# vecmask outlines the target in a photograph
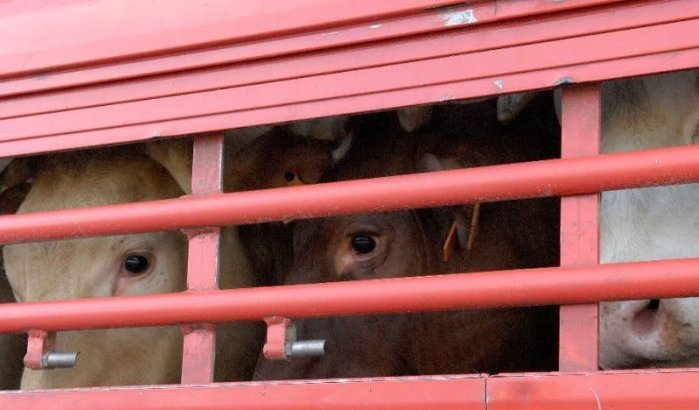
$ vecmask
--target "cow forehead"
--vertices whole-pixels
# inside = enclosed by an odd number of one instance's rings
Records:
[[[28,196],[20,207],[18,213],[34,212],[61,209],[143,201],[178,196],[182,194],[175,181],[165,170],[152,160],[142,156],[125,157],[120,155],[106,156],[84,157],[78,162],[74,158],[58,159],[37,176]]]

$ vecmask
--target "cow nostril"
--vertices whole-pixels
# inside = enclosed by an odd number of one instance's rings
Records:
[[[652,299],[639,311],[635,315],[632,322],[632,327],[633,331],[640,335],[647,335],[655,329],[658,323],[658,316],[660,305],[660,299]]]

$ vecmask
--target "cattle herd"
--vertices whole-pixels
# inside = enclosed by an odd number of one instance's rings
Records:
[[[522,200],[226,227],[221,230],[219,284],[223,289],[555,266],[559,264],[559,199]],[[557,158],[560,154],[559,92],[544,92],[505,96],[500,98],[315,120],[227,132],[223,190],[231,192]],[[273,362],[260,357],[265,327],[260,322],[217,326],[216,381],[263,380],[557,370],[558,310],[556,306],[530,307],[329,318],[296,321],[299,339],[326,339],[326,356]],[[11,303],[176,292],[186,289],[187,240],[179,231],[4,245],[0,278],[0,302]],[[3,215],[173,198],[191,193],[192,139],[178,138],[133,145],[15,158],[0,173],[0,210]],[[26,340],[23,335],[0,335],[0,389],[22,389],[179,383],[183,340],[178,326],[58,332],[55,350],[82,352],[77,366],[69,369],[35,370],[21,369]],[[600,236],[601,263],[699,256],[699,184],[604,192],[601,199]],[[605,83],[602,87],[602,153],[696,143],[699,139],[699,76],[695,70]],[[699,298],[601,303],[600,317],[600,367],[604,369],[651,367],[691,367],[699,363]]]

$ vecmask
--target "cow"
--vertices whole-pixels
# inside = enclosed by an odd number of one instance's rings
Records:
[[[602,193],[600,207],[600,263],[611,263],[691,257],[699,256],[699,213],[694,206],[699,199],[699,184],[623,190]],[[699,71],[683,71],[602,83],[601,153],[606,153],[657,148],[667,146],[696,144],[699,140]],[[600,368],[607,369],[653,367],[693,367],[699,364],[699,298],[655,299],[600,303]],[[531,96],[520,96],[500,101],[500,117],[506,120],[512,119]],[[560,106],[560,95],[556,102]]]
[[[558,261],[557,201],[549,199],[447,207],[437,209],[364,214],[298,221],[294,222],[294,264],[284,283],[293,284],[391,278],[439,273],[468,272],[556,265]],[[540,370],[555,370],[557,357],[557,309],[553,307],[516,308],[298,320],[296,324],[298,339],[325,339],[327,354],[320,358],[296,358],[287,363],[261,360],[255,373],[255,380],[342,377],[395,376],[403,375]],[[531,131],[542,144],[528,145],[534,149],[512,149],[511,144],[524,122],[508,127],[499,126],[494,119],[495,107],[492,101],[473,105],[435,108],[429,124],[412,133],[407,132],[393,113],[376,114],[350,121],[352,144],[347,154],[325,173],[321,181],[328,182],[537,159],[556,155],[555,138],[548,134],[557,132],[553,110],[543,111],[552,119],[547,127],[529,120],[536,129]],[[448,233],[453,225],[457,234],[450,241]]]
[[[341,146],[336,141],[297,134],[292,126],[274,126],[266,133],[242,146],[239,150],[232,152],[226,164],[231,169],[227,173],[230,177],[229,191],[244,191],[313,184],[318,182],[322,174],[331,164],[333,152]],[[254,270],[265,277],[268,284],[281,284],[283,276],[290,269],[292,260],[291,235],[291,224],[276,222],[240,226],[239,231],[242,242],[254,265]]]
[[[0,334],[0,390],[7,390],[19,388],[23,365],[22,360],[26,344],[26,339],[25,335]],[[11,214],[15,212],[26,195],[29,188],[29,184],[13,181],[3,178],[0,182],[0,214]],[[4,266],[1,249],[0,251],[0,303],[14,303],[15,299],[10,285],[4,270]],[[0,169],[5,167],[0,163]]]
[[[173,292],[184,291],[187,260],[187,240],[181,232],[157,232],[151,233],[6,245],[4,251],[5,268],[15,296],[21,302]],[[31,169],[24,180],[34,180],[17,213],[23,213],[173,198],[190,192],[191,144],[183,140],[149,145],[146,149],[130,146],[55,154],[33,159],[32,166],[11,168]],[[75,368],[51,370],[24,370],[21,384],[22,389],[175,383],[179,382],[182,351],[182,337],[179,327],[93,330],[57,332],[55,348],[59,351],[81,351],[79,362]],[[250,378],[261,345],[263,327],[256,324],[233,324],[218,327],[216,379],[221,380],[244,380]],[[221,230],[220,283],[222,289],[258,285],[258,280],[242,247],[235,227]]]

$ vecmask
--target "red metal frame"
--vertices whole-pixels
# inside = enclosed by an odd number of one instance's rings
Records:
[[[0,408],[25,409],[287,408],[328,407],[338,408],[583,409],[696,409],[698,371],[597,372],[597,311],[593,301],[699,295],[698,259],[597,266],[598,191],[699,181],[699,146],[597,156],[599,141],[599,87],[593,84],[564,90],[562,157],[558,160],[243,193],[221,194],[222,135],[195,137],[191,196],[163,201],[0,217],[0,243],[185,228],[191,239],[186,293],[159,295],[65,301],[0,306],[0,332],[184,324],[183,384],[209,383],[212,379],[215,341],[214,322],[262,319],[277,315],[291,318],[420,310],[573,303],[561,309],[560,374],[482,375],[286,383],[251,383],[0,393]],[[699,67],[699,4],[692,0],[570,0],[562,3],[539,0],[483,0],[440,9],[453,1],[419,0],[349,4],[340,0],[261,3],[194,0],[169,9],[155,0],[134,10],[129,28],[105,29],[118,26],[120,1],[108,0],[86,3],[68,1],[0,5],[0,103],[0,151],[8,156],[93,146],[383,108],[460,99]],[[553,268],[257,289],[216,291],[218,225],[501,200],[567,194],[561,205],[561,268]]]
[[[220,236],[220,227],[209,227],[188,230],[189,248],[187,276],[187,286],[188,292],[208,291],[218,289],[218,252]],[[213,324],[200,322],[183,326],[184,339],[183,343],[182,384],[213,383],[215,352],[215,329]],[[192,173],[192,195],[204,195],[223,192],[223,181],[224,138],[222,132],[195,138],[193,148]]]
[[[599,263],[599,194],[594,194],[561,198],[560,259],[560,267],[576,267],[593,266]],[[562,158],[599,154],[601,125],[601,96],[599,84],[564,88],[562,106]],[[598,369],[598,304],[565,306],[560,308],[559,371],[594,371]]]
[[[425,34],[375,42],[370,38],[357,38],[355,46],[329,48],[320,52],[282,55],[173,76],[150,77],[145,68],[142,76],[123,84],[85,82],[81,88],[12,98],[12,117],[1,120],[0,148],[6,156],[140,140],[167,135],[176,135],[338,114],[551,87],[565,81],[586,82],[699,66],[699,40],[692,34],[699,31],[699,4],[691,0],[671,1],[634,1],[615,7],[614,1],[577,2],[577,6],[595,4],[602,6],[573,8],[568,12],[498,24],[448,26],[442,25]],[[34,115],[35,98],[53,99],[54,103],[42,109],[43,113]],[[528,3],[535,10],[540,0],[514,0],[523,8]],[[377,19],[364,25],[365,31],[385,22]],[[439,12],[422,13],[422,18],[432,21]],[[311,37],[315,42],[323,42],[324,36],[319,33]],[[493,7],[500,7],[501,1],[486,1]],[[198,56],[179,53],[198,62]],[[0,81],[0,90],[12,85]]]

